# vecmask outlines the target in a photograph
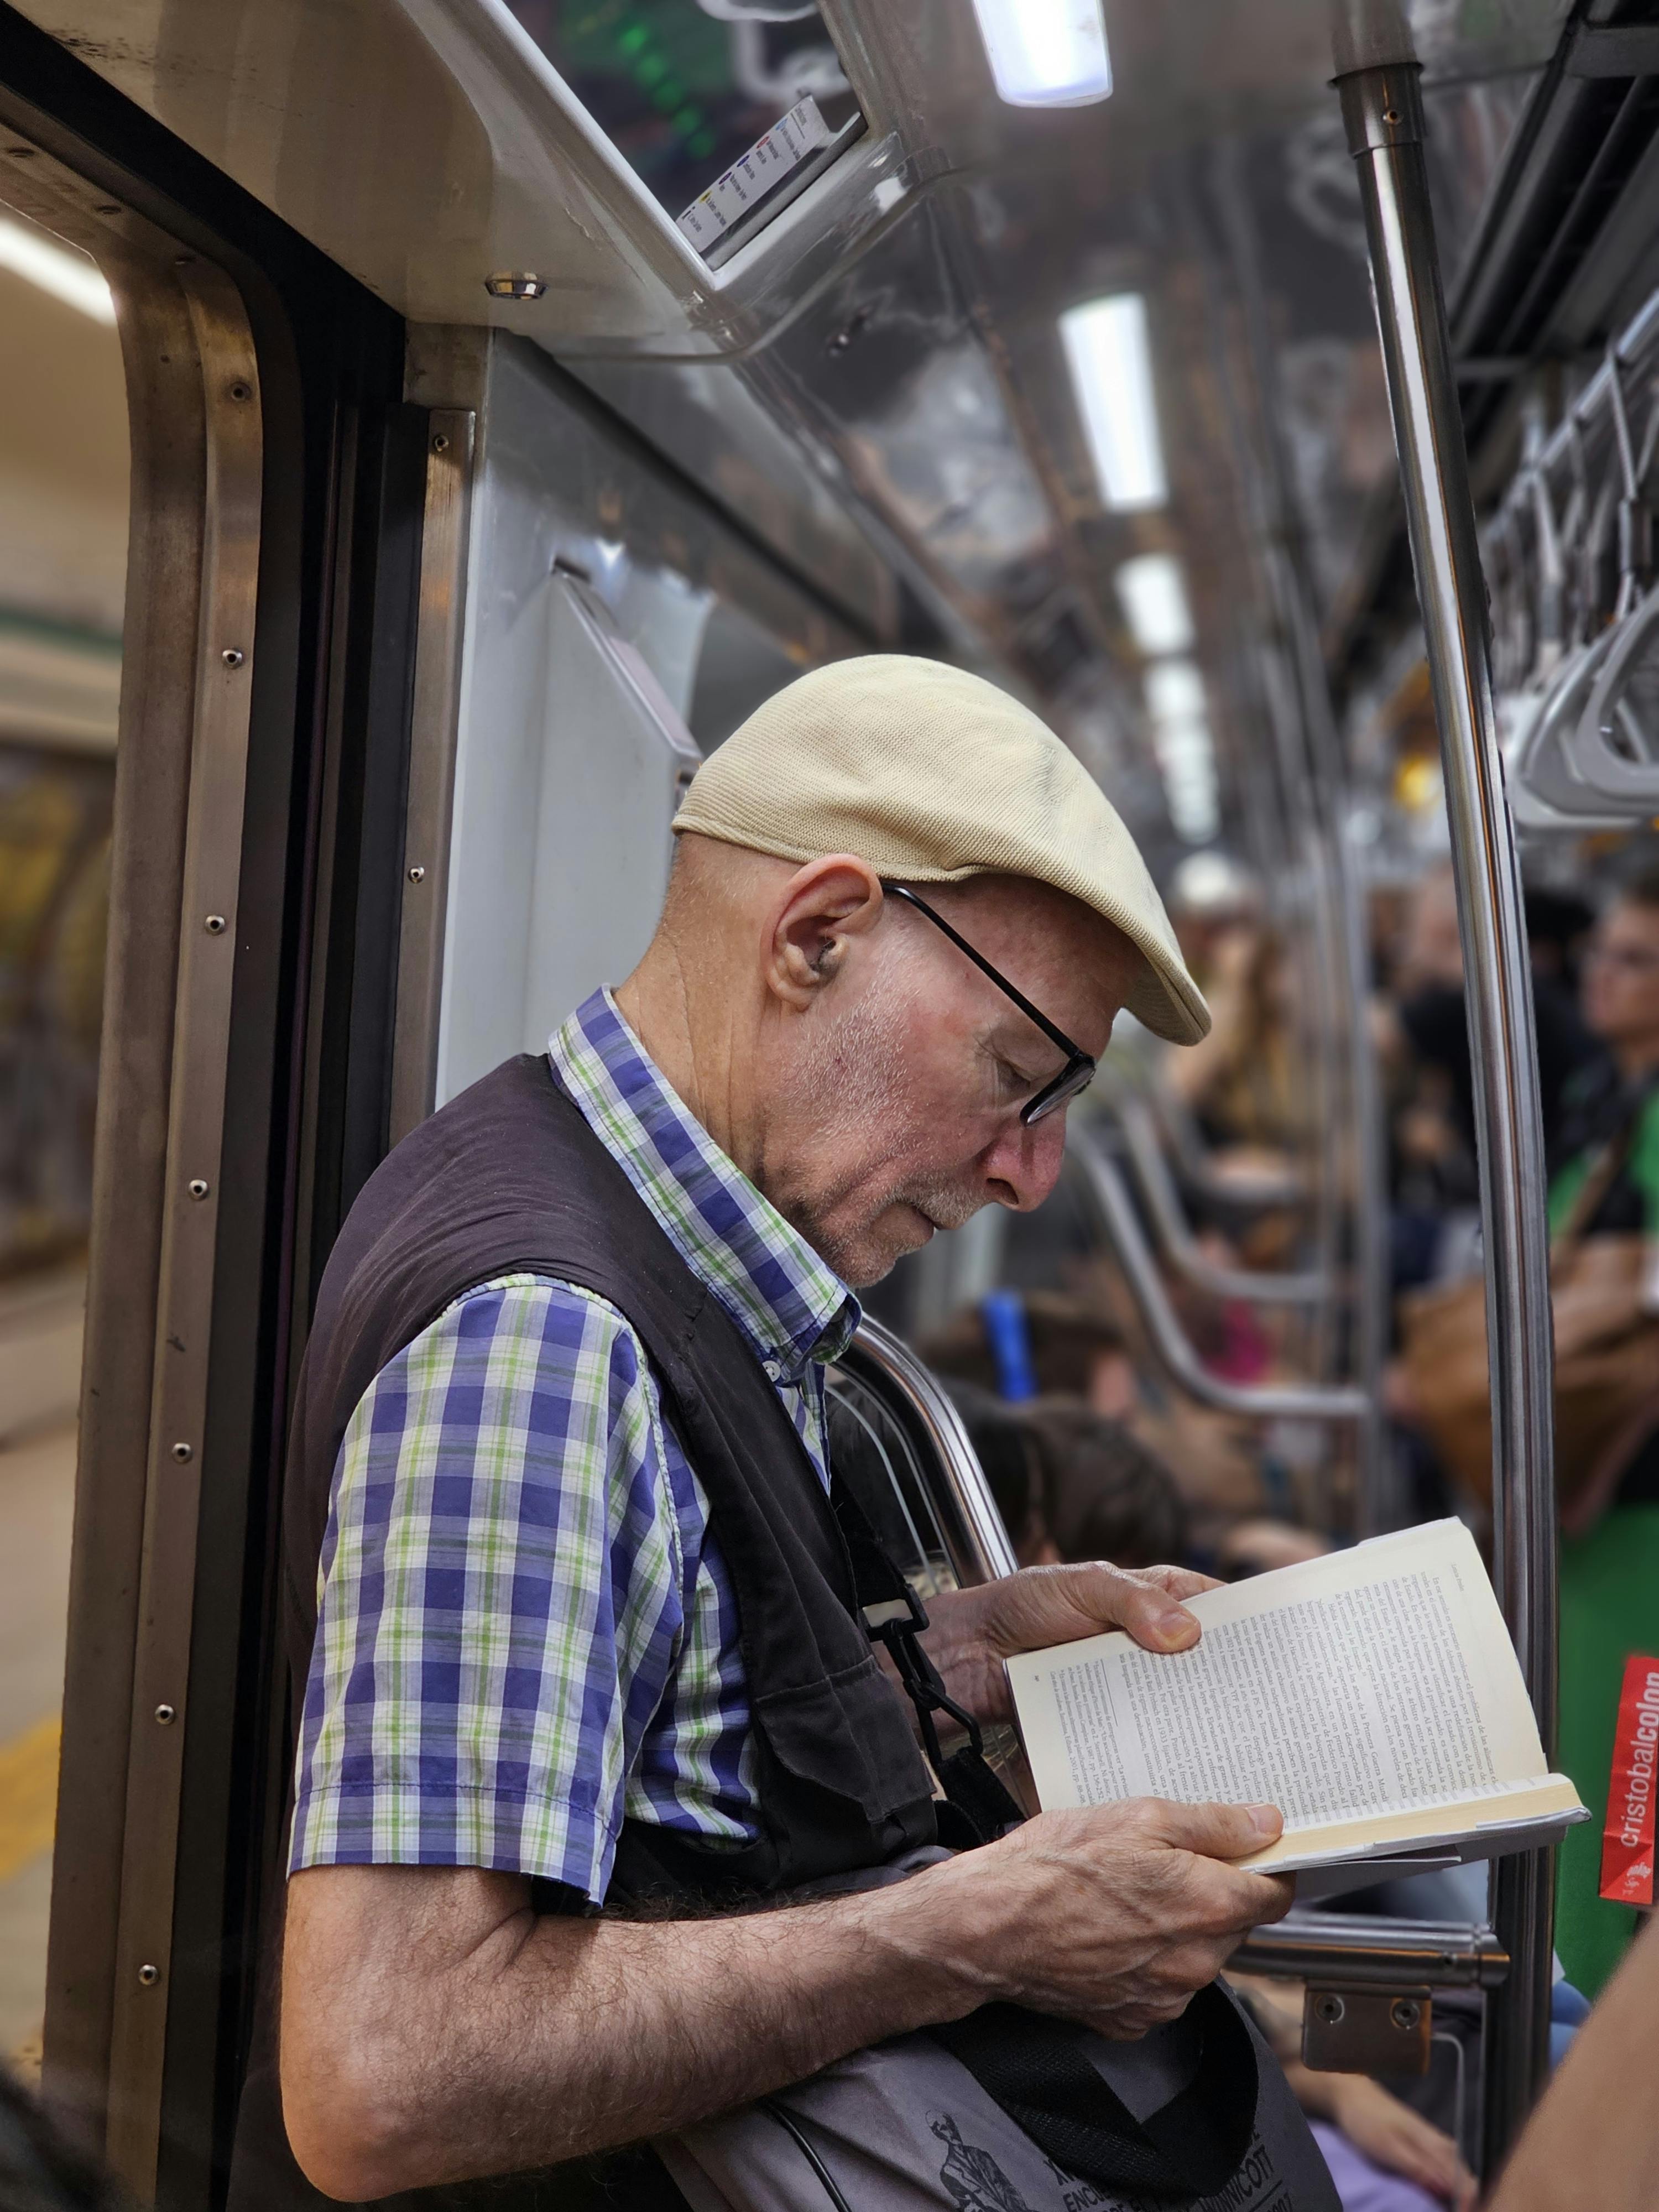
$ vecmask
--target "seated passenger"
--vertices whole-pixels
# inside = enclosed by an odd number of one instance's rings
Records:
[[[1153,1468],[1173,1486],[1185,1532],[1185,1557],[1231,1577],[1316,1555],[1329,1547],[1324,1536],[1299,1528],[1276,1514],[1266,1480],[1260,1425],[1206,1408],[1162,1389],[1149,1370],[1143,1376],[1129,1356],[1122,1330],[1089,1299],[1050,1290],[993,1293],[994,1300],[1016,1299],[1025,1325],[1020,1364],[1024,1383],[1013,1398],[1068,1399],[1096,1417],[1097,1436],[1128,1463]],[[965,1308],[917,1341],[919,1352],[936,1373],[986,1393],[1011,1394],[1004,1331],[993,1325],[989,1298]],[[1053,1557],[1115,1556],[1054,1551]],[[1034,1550],[1021,1563],[1036,1564],[1044,1554]]]
[[[1440,1073],[1446,1085],[1450,1121],[1470,1161],[1474,1152],[1474,1095],[1463,987],[1462,962],[1452,871],[1447,863],[1430,872],[1419,888],[1400,979],[1398,1021],[1419,1062]],[[1547,1150],[1553,1161],[1564,1139],[1569,1094],[1576,1078],[1604,1064],[1605,1052],[1582,1020],[1564,978],[1534,966],[1533,992],[1541,1102]]]
[[[962,1419],[1020,1567],[1061,1564],[1062,1557],[1049,1530],[1043,1510],[1046,1486],[1040,1442],[1023,1414],[971,1382],[955,1380],[946,1382],[946,1389]],[[1158,1557],[1174,1559],[1177,1553],[1170,1548]],[[1140,1564],[1115,1559],[1115,1564]]]
[[[1191,1054],[1165,1060],[1164,1078],[1196,1117],[1224,1171],[1229,1164],[1279,1169],[1303,1152],[1309,1136],[1307,1083],[1298,1079],[1294,1024],[1295,966],[1278,933],[1255,922],[1241,921],[1216,939],[1204,984],[1215,1017],[1210,1034]]]
[[[1139,1567],[1184,1558],[1188,1548],[1187,1516],[1179,1489],[1168,1468],[1121,1423],[1107,1419],[1080,1402],[1054,1397],[1032,1402],[1025,1414],[1037,1442],[1042,1474],[1042,1517],[1058,1559],[1067,1564],[1109,1559],[1118,1565]]]
[[[289,1473],[286,1589],[301,1735],[282,1964],[279,2102],[269,2001],[240,2120],[231,2205],[297,2208],[325,2194],[356,2202],[434,2190],[434,2207],[676,2203],[689,2133],[843,2061],[868,2094],[893,2067],[945,2068],[950,2095],[886,2106],[941,2207],[995,2132],[1031,2212],[1052,2212],[1110,2179],[1129,2109],[1107,2099],[1066,2124],[1036,2090],[1018,2122],[983,2085],[1023,2037],[1109,2078],[1114,2039],[1150,2039],[1127,2060],[1153,2110],[1187,2097],[1206,2124],[1170,2132],[1155,2170],[1237,2172],[1266,2142],[1291,2212],[1329,2212],[1334,2199],[1272,2059],[1211,1982],[1242,1931],[1286,1908],[1290,1884],[1230,1865],[1280,1832],[1273,1808],[1117,1804],[1018,1820],[952,1803],[993,1838],[954,1856],[939,1848],[933,1777],[854,1604],[878,1579],[856,1521],[827,1492],[823,1371],[859,1323],[855,1289],[987,1203],[1035,1206],[1060,1173],[1065,1099],[1087,1079],[1121,1005],[1174,1042],[1201,1034],[1206,1017],[1133,844],[1095,784],[1036,720],[982,680],[929,663],[878,656],[817,671],[764,708],[702,767],[678,817],[679,852],[659,931],[635,973],[574,1013],[541,1057],[510,1060],[408,1137],[368,1182],[330,1259],[304,1363]],[[1004,1656],[1119,1626],[1156,1650],[1192,1643],[1192,1574],[1052,1568],[938,1600],[927,1645],[957,1701],[986,1723],[1010,1718]],[[756,2130],[811,2204],[821,2186],[769,2107]],[[864,2182],[889,2148],[852,2129],[844,2152]]]
[[[1252,1976],[1231,1977],[1282,2061],[1292,2091],[1314,2124],[1313,2131],[1334,2176],[1344,2212],[1431,2212],[1446,2204],[1455,2212],[1471,2212],[1479,2189],[1453,2138],[1383,2085],[1365,2075],[1311,2069],[1300,2061],[1304,1984]]]

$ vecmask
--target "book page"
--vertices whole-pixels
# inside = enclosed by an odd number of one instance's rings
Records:
[[[1118,1632],[1012,1660],[1008,1668],[1039,1796],[1045,1808],[1154,1795],[1183,1802],[1274,1802],[1291,1829],[1322,1828],[1479,1798],[1546,1778],[1542,1749],[1510,1642],[1474,1542],[1462,1524],[1449,1520],[1389,1536],[1188,1601],[1204,1629],[1200,1644],[1184,1654],[1150,1654]]]

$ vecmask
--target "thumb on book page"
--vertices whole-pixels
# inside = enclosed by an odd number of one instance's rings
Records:
[[[1236,1805],[1218,1803],[1181,1804],[1171,1802],[1164,1807],[1165,1839],[1175,1847],[1217,1859],[1229,1860],[1244,1856],[1273,1844],[1283,1831],[1283,1818],[1278,1808],[1271,1805]]]

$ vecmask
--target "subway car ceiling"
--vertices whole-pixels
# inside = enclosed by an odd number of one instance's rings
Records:
[[[1322,632],[1341,690],[1387,690],[1413,610],[1356,184],[1333,93],[1333,25],[1310,0],[1112,10],[1109,100],[1066,110],[1000,100],[968,8],[926,0],[791,9],[782,57],[759,21],[732,46],[738,83],[688,92],[665,133],[639,127],[678,62],[659,10],[596,7],[586,46],[540,1],[28,0],[26,14],[416,325],[494,333],[550,354],[704,489],[843,620],[845,640],[944,651],[1025,688],[1113,789],[1163,865],[1218,835],[1268,863],[1282,853],[1298,652]],[[1602,0],[1567,27],[1561,0],[1461,11],[1423,1],[1401,19],[1374,9],[1337,28],[1336,58],[1421,59],[1444,272],[1486,479],[1514,456],[1518,374],[1533,356],[1603,338],[1646,282],[1639,218],[1650,202],[1654,117],[1644,41]],[[701,252],[672,218],[728,155],[733,115],[803,82],[817,85],[829,142],[799,164],[805,185],[757,228],[711,216]],[[483,388],[452,345],[422,398],[471,405]]]

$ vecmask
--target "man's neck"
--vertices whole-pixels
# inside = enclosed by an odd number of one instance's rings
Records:
[[[1613,1057],[1626,1084],[1633,1084],[1659,1071],[1659,1034],[1649,1034],[1613,1043]]]
[[[702,1019],[694,1006],[698,992],[672,946],[658,942],[613,995],[617,1008],[679,1099],[718,1146],[746,1171],[744,1132],[749,1115],[734,1077],[734,1054],[728,1006],[712,1022]]]

